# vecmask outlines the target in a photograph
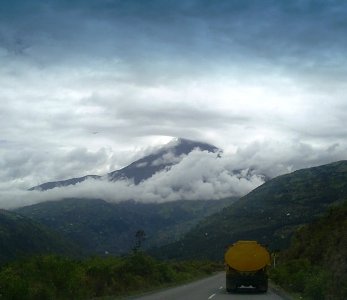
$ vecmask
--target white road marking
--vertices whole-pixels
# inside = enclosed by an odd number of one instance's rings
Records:
[[[208,299],[212,299],[215,295],[216,297],[216,294],[212,294]]]
[[[223,289],[223,286],[222,286],[218,289]]]

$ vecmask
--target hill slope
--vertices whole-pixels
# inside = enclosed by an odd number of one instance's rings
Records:
[[[220,210],[234,202],[236,198],[221,200],[199,201],[178,201],[158,204],[154,203],[140,203],[132,201],[117,203],[111,203],[98,199],[66,199],[59,201],[42,203],[17,209],[16,212],[31,218],[55,230],[74,241],[89,254],[102,254],[106,252],[116,254],[127,252],[135,245],[135,233],[139,230],[144,230],[147,236],[144,246],[159,246],[176,240],[205,217]]]
[[[70,242],[64,239],[56,233],[41,225],[34,221],[15,213],[2,210],[0,210],[0,264],[16,258],[35,254],[52,253],[71,255],[77,254],[77,247]]]
[[[222,259],[225,247],[239,239],[254,239],[268,245],[273,249],[287,247],[292,233],[298,226],[309,222],[326,211],[330,205],[342,202],[347,196],[347,161],[341,161],[332,164],[301,170],[272,179],[248,194],[229,207],[209,217],[201,222],[177,242],[152,251],[156,255],[167,258],[189,258],[193,257],[217,259]]]
[[[323,217],[308,225],[303,226],[299,230],[295,232],[290,248],[280,255],[280,259],[276,269],[273,271],[272,278],[284,287],[295,292],[303,293],[306,299],[347,299],[347,200],[343,205],[330,209]]]

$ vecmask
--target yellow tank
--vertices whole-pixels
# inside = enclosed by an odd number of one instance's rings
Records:
[[[268,265],[270,265],[270,255],[266,248],[262,246],[255,241],[238,241],[229,248],[225,254],[225,261],[227,265],[231,268],[240,272],[252,272],[260,270],[264,268]]]

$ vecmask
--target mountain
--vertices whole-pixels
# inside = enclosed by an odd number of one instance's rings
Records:
[[[195,149],[198,149],[202,151],[215,152],[220,151],[220,149],[214,146],[209,144],[180,138],[176,141],[178,142],[170,143],[155,153],[147,156],[134,162],[128,166],[120,170],[109,173],[108,176],[109,180],[114,181],[125,178],[133,179],[135,184],[137,184],[144,180],[149,178],[156,173],[169,167],[179,162],[180,156],[189,154],[191,152]]]
[[[273,249],[282,249],[287,247],[293,232],[300,226],[310,222],[321,215],[331,206],[342,202],[347,199],[347,161],[341,161],[335,163],[296,171],[290,174],[280,176],[265,183],[220,212],[208,217],[192,229],[179,241],[150,251],[155,255],[166,258],[207,258],[221,260],[226,246],[240,239],[246,239],[257,240]]]
[[[138,230],[144,230],[146,235],[144,247],[160,246],[177,240],[192,227],[205,217],[218,211],[234,202],[236,197],[222,200],[198,201],[179,201],[163,203],[141,203],[133,201],[128,201],[117,203],[111,203],[98,199],[68,199],[52,202],[46,202],[17,209],[16,212],[41,223],[73,241],[83,249],[86,254],[103,254],[107,253],[118,254],[127,252],[135,246],[135,235]]]
[[[16,213],[3,210],[0,210],[0,264],[1,264],[19,257],[37,254],[58,253],[56,254],[74,255],[78,254],[78,248],[71,242],[61,237],[59,234],[32,220]]]
[[[94,179],[100,179],[104,177],[111,181],[115,181],[125,179],[133,180],[135,184],[139,184],[142,181],[151,177],[156,173],[172,166],[180,161],[182,155],[187,155],[195,149],[200,149],[201,151],[216,152],[222,151],[218,148],[209,144],[181,138],[173,141],[163,147],[154,153],[146,156],[119,170],[108,173],[104,176],[92,175],[87,175],[82,177],[69,179],[61,181],[49,182],[30,188],[29,190],[36,190],[43,191],[55,188],[77,184],[91,178]]]
[[[33,187],[28,190],[32,191],[35,190],[44,191],[58,187],[62,187],[76,184],[84,181],[88,179],[101,179],[102,177],[103,176],[93,175],[86,175],[86,176],[64,180],[60,181],[43,183],[43,184]]]

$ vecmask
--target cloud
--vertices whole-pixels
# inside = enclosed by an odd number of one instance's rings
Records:
[[[116,168],[117,160],[109,149],[101,149],[95,152],[88,151],[87,149],[82,147],[69,150],[62,150],[53,148],[41,149],[41,152],[36,149],[17,149],[14,144],[11,152],[7,151],[0,151],[1,155],[0,164],[0,177],[1,181],[0,190],[10,188],[14,185],[18,188],[26,189],[46,181],[61,180],[73,177],[78,177],[89,174],[104,174]]]
[[[15,188],[2,189],[0,200],[0,207],[7,209],[48,201],[59,200],[65,198],[95,198],[117,203],[122,201],[131,200],[143,202],[163,202],[179,200],[196,200],[219,199],[233,196],[238,197],[242,196],[264,183],[265,177],[272,177],[283,174],[302,168],[314,166],[323,162],[328,163],[337,158],[344,157],[347,147],[335,144],[327,148],[321,147],[313,147],[309,145],[300,143],[288,143],[279,145],[274,141],[265,141],[261,143],[257,142],[239,149],[233,155],[223,154],[222,156],[204,151],[195,150],[186,156],[181,157],[181,161],[173,166],[155,174],[151,178],[136,185],[129,181],[109,182],[105,180],[95,180],[91,179],[73,186],[52,189],[44,192],[19,190]],[[72,156],[80,154],[71,153]]]
[[[327,52],[339,52],[346,42],[341,38],[345,33],[344,20],[347,5],[338,1],[291,1],[291,3],[274,1],[246,1],[242,4],[228,1],[183,1],[139,1],[74,1],[74,3],[61,1],[29,1],[30,4],[15,4],[6,0],[2,10],[2,45],[12,53],[26,55],[45,64],[61,63],[67,61],[73,65],[90,62],[91,57],[100,61],[105,60],[123,62],[119,67],[125,67],[144,80],[148,79],[147,75],[165,78],[179,71],[181,76],[189,70],[196,73],[208,66],[212,68],[215,63],[225,62],[229,65],[258,61],[284,63],[293,65],[300,61],[296,68],[305,67],[313,63],[320,65],[322,56],[328,64],[337,57],[327,57]],[[169,67],[171,72],[162,72]],[[170,59],[174,60],[175,64],[171,63]]]
[[[323,144],[313,145],[297,140],[278,141],[269,139],[271,140],[256,141],[247,145],[247,146],[238,148],[234,156],[234,161],[241,163],[240,168],[247,166],[258,171],[256,172],[266,175],[271,178],[300,169],[331,163],[332,162],[346,159],[345,152],[346,154],[347,147],[346,143],[337,143],[327,146]]]
[[[178,156],[171,152],[167,152],[161,157],[155,160],[151,163],[151,166],[155,166],[166,165],[176,164],[180,162],[182,159],[184,155]]]
[[[250,174],[246,171],[238,174],[233,174],[228,159],[218,157],[215,153],[211,153],[195,150],[188,155],[182,158],[181,162],[173,166],[169,169],[159,172],[149,179],[136,185],[129,181],[109,182],[105,180],[93,180],[91,179],[73,186],[58,188],[42,192],[34,191],[6,191],[2,193],[0,202],[1,208],[13,208],[19,206],[23,206],[44,201],[60,200],[60,199],[73,197],[82,198],[98,198],[113,202],[118,202],[128,200],[133,200],[143,202],[162,202],[180,200],[196,200],[219,199],[232,196],[241,196],[263,183],[263,176],[255,174]]]
[[[346,158],[347,72],[345,56],[347,28],[346,21],[347,4],[337,0],[298,1],[257,1],[197,0],[181,1],[141,0],[31,1],[4,0],[0,14],[0,177],[2,190],[30,187],[39,183],[89,174],[103,174],[123,167],[164,142],[169,137],[182,137],[210,142],[234,156],[234,167],[245,169],[255,166],[271,176],[290,170]],[[216,183],[207,183],[202,187],[215,191]],[[220,194],[225,194],[222,184]]]

